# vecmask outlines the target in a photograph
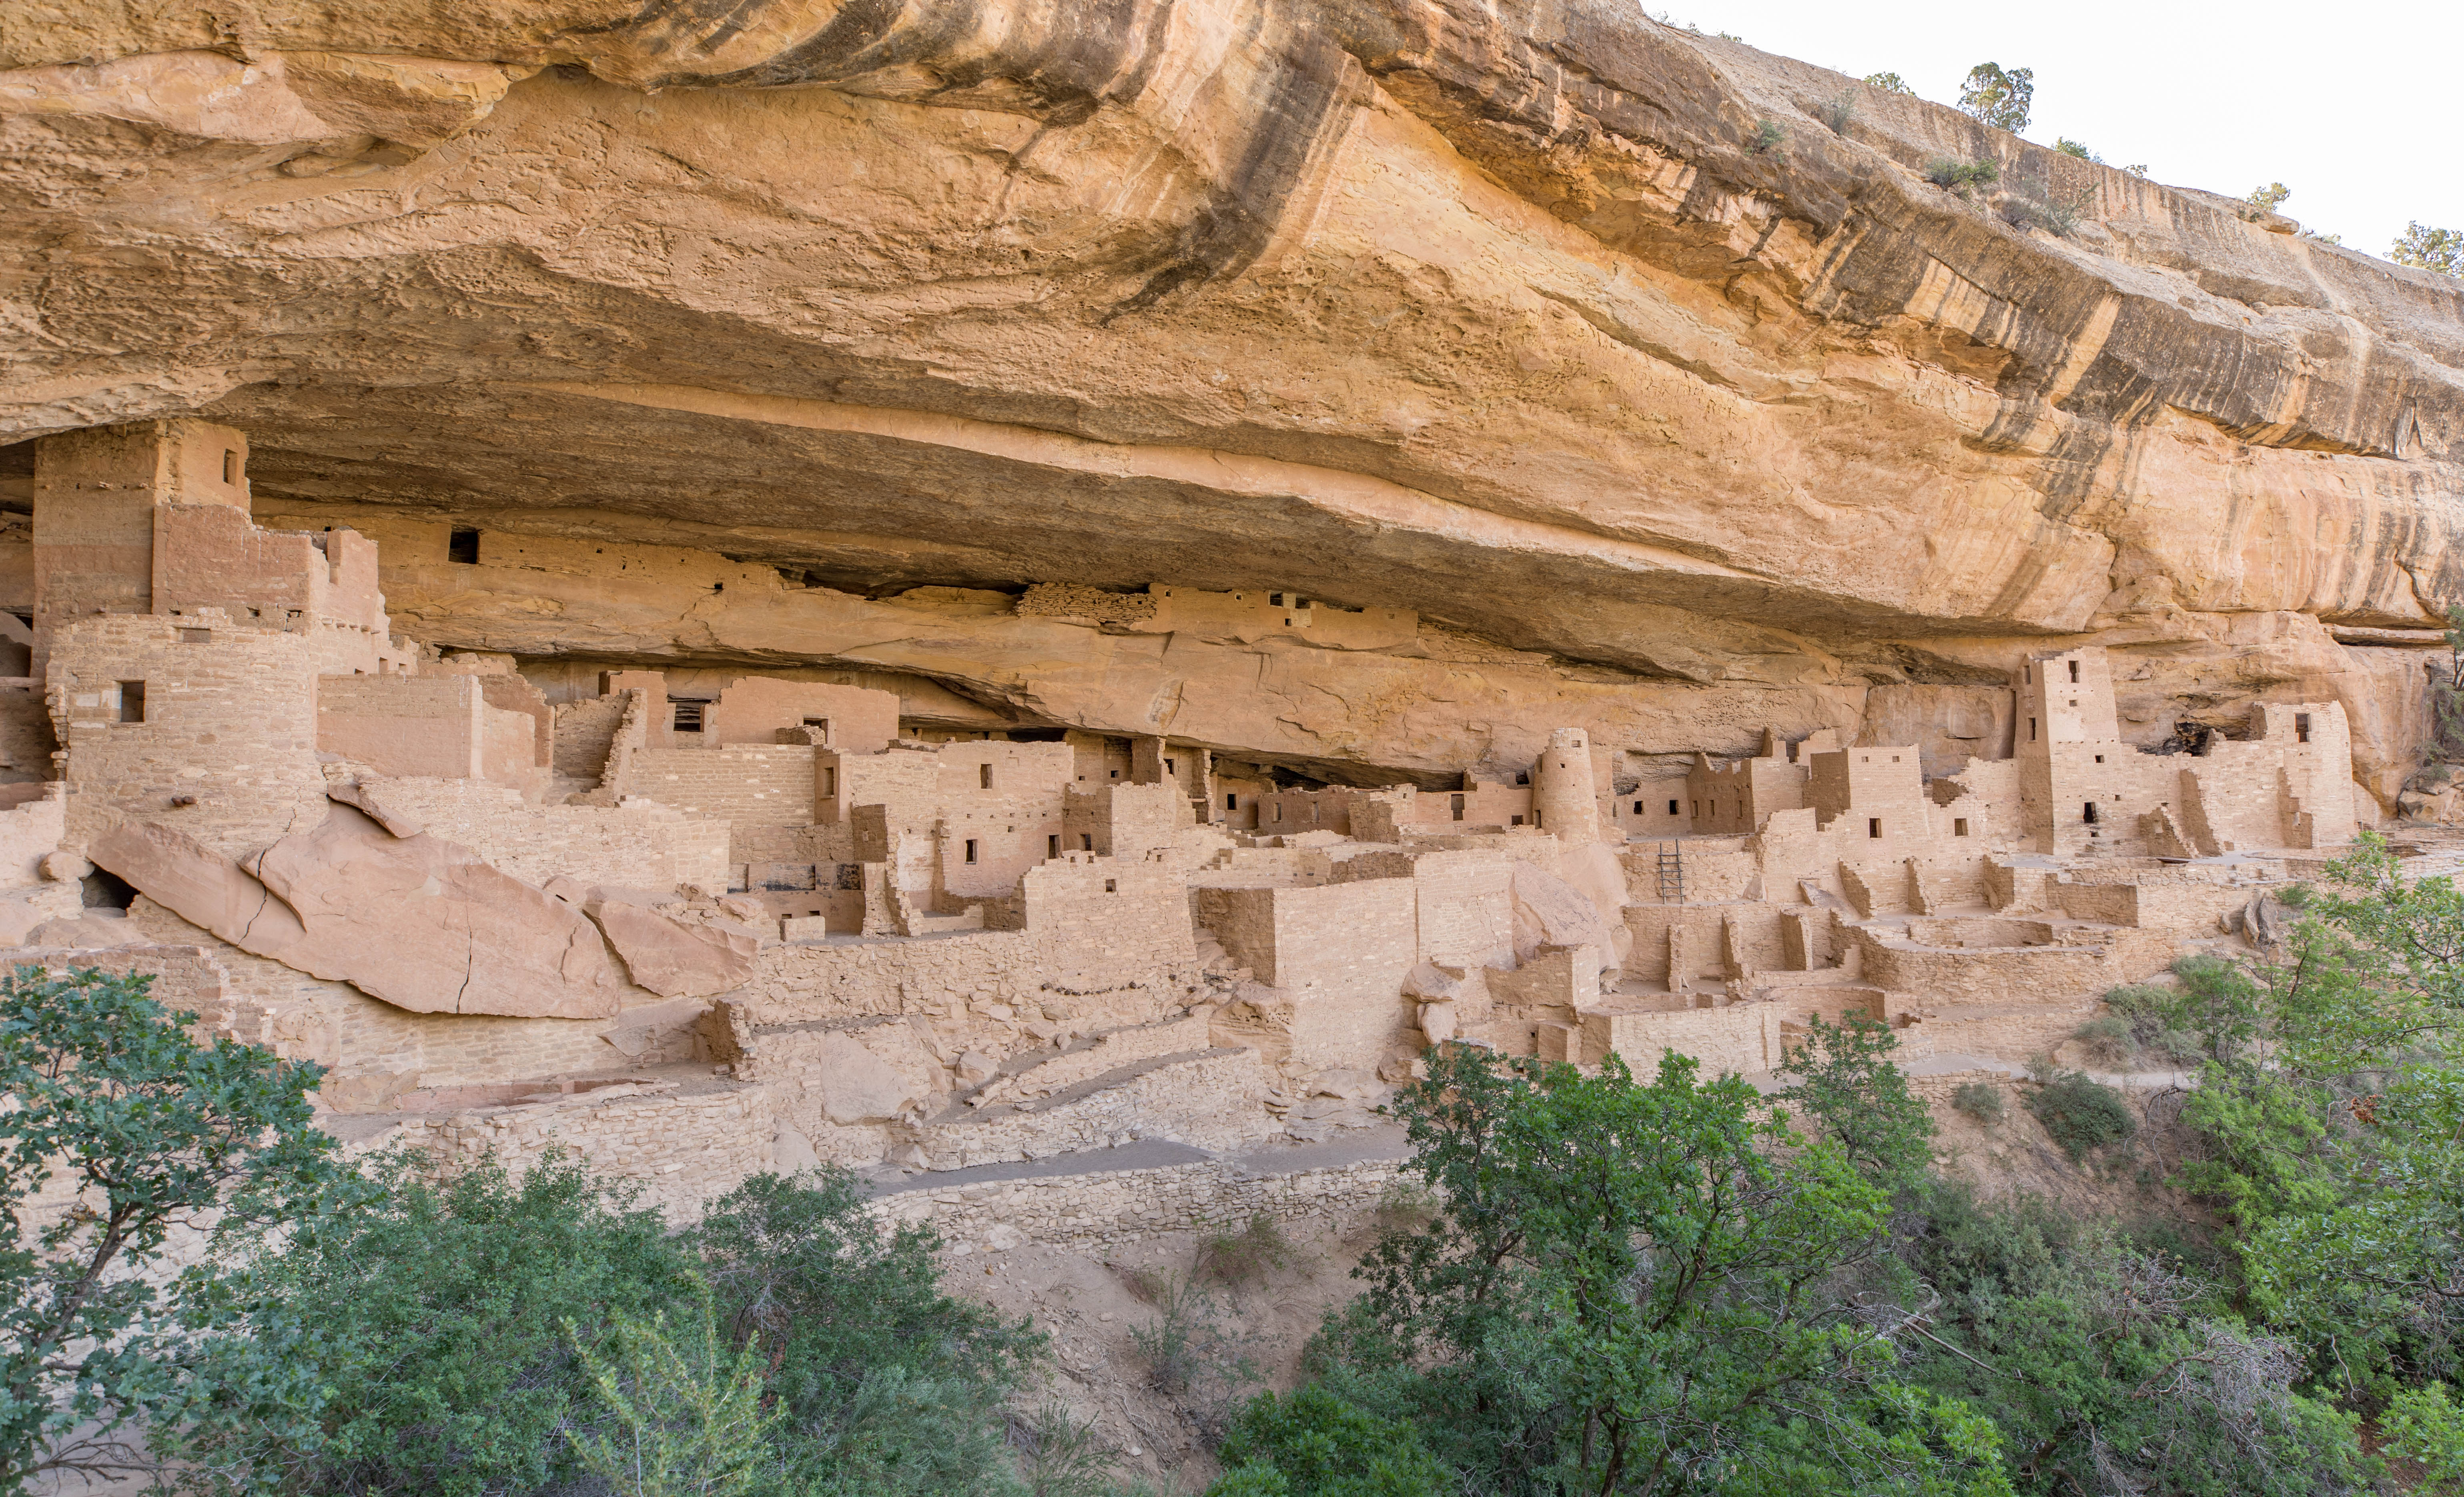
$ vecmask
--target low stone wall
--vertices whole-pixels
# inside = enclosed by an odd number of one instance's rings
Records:
[[[1280,1222],[1333,1217],[1373,1207],[1403,1168],[1401,1160],[1379,1160],[1283,1174],[1258,1172],[1234,1161],[1212,1160],[1155,1169],[1036,1178],[912,1190],[882,1198],[873,1208],[890,1222],[931,1224],[957,1254],[1037,1244],[1082,1250],[1112,1248],[1170,1233],[1240,1227],[1262,1211]]]
[[[691,1222],[706,1206],[751,1176],[776,1167],[775,1128],[769,1089],[758,1086],[728,1086],[688,1094],[658,1089],[622,1096],[581,1095],[560,1100],[410,1117],[367,1146],[402,1143],[433,1151],[449,1162],[466,1161],[492,1150],[509,1171],[518,1175],[553,1145],[572,1151],[597,1174],[642,1184],[642,1203],[658,1209],[673,1225]]]

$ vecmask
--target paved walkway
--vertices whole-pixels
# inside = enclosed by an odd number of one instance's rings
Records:
[[[1160,1140],[1140,1140],[1111,1148],[1060,1155],[1033,1160],[1010,1161],[950,1171],[887,1174],[870,1178],[870,1193],[877,1197],[917,1190],[1021,1179],[1155,1169],[1211,1161],[1229,1162],[1245,1171],[1260,1174],[1290,1174],[1409,1156],[1410,1151],[1399,1125],[1340,1131],[1335,1136],[1319,1143],[1270,1144],[1243,1153],[1213,1153],[1184,1144]]]

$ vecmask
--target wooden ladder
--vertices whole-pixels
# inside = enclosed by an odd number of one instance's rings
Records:
[[[1683,868],[1682,851],[1677,844],[1663,843],[1659,845],[1657,860],[1657,891],[1661,903],[1684,902]]]

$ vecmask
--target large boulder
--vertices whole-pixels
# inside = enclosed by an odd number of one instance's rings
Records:
[[[322,979],[344,980],[376,998],[413,1012],[595,1019],[614,1016],[625,984],[595,926],[579,912],[487,864],[465,847],[429,836],[397,838],[359,810],[337,804],[317,829],[279,840],[256,859],[254,874],[181,832],[153,824],[125,824],[95,841],[88,855],[148,896],[232,944]]]
[[[680,921],[639,904],[602,898],[586,907],[638,985],[667,998],[717,995],[739,987],[752,977],[760,941],[748,933],[724,927]]]
[[[1518,961],[1529,960],[1542,945],[1564,946],[1590,944],[1605,950],[1611,947],[1610,927],[1591,899],[1564,880],[1530,864],[1518,864],[1512,872],[1510,890],[1513,908],[1513,941]]]

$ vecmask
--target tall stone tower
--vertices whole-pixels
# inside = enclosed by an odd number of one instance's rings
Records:
[[[2135,818],[2157,802],[2150,794],[2131,794],[2138,755],[2121,739],[2108,659],[2101,647],[2028,656],[2019,672],[2013,755],[2019,760],[2023,828],[2040,851],[2070,856],[2097,850],[2136,850]]]
[[[1552,730],[1547,750],[1535,764],[1533,780],[1533,808],[1538,828],[1553,833],[1568,846],[1586,846],[1602,840],[1597,787],[1588,733],[1583,729],[1563,728]]]

